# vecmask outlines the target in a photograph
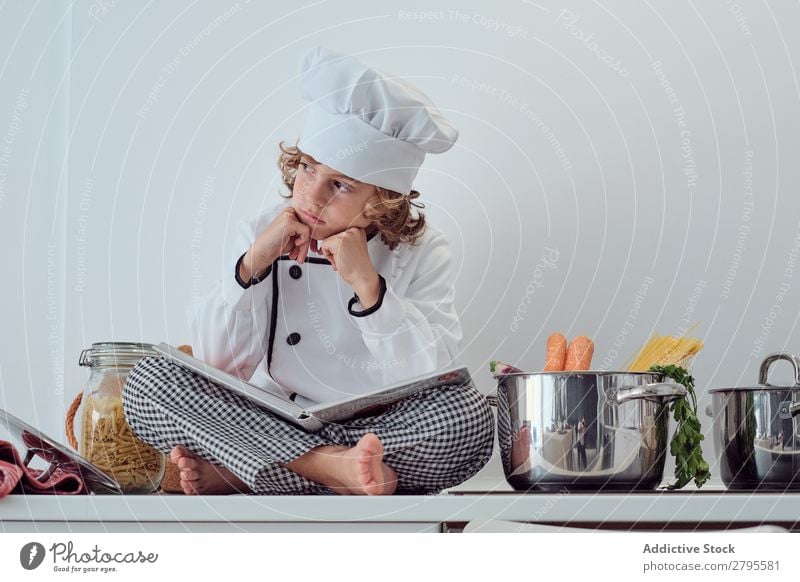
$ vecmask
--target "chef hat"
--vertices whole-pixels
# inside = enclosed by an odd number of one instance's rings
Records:
[[[365,65],[353,57],[335,52],[323,47],[314,47],[302,57],[300,67],[301,88],[303,97],[310,102],[308,118],[298,147],[317,161],[357,180],[405,194],[411,191],[413,181],[427,153],[441,153],[451,148],[459,133],[443,116],[427,96],[403,79],[389,76]]]

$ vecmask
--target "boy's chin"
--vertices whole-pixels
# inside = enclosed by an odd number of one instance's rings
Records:
[[[329,232],[330,230],[327,223],[315,223],[310,220],[301,212],[297,210],[296,214],[300,221],[304,224],[308,226],[312,229],[312,235],[316,235],[316,238],[323,238],[318,234],[321,232]]]

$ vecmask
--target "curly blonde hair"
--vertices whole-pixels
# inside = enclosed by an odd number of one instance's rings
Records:
[[[382,242],[392,251],[401,243],[416,244],[424,232],[426,221],[424,214],[420,212],[414,217],[411,211],[411,207],[424,208],[424,203],[412,201],[420,197],[420,193],[413,189],[407,196],[398,192],[375,186],[378,196],[378,202],[365,207],[364,216],[373,223],[370,229],[374,228],[380,233]],[[279,145],[281,153],[277,162],[282,175],[282,180],[289,190],[289,195],[280,194],[285,198],[291,198],[296,174],[303,152],[295,145],[286,145],[281,141]]]

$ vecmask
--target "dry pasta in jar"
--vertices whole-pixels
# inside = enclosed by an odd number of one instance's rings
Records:
[[[136,358],[126,365],[120,364],[121,357],[118,352],[128,353],[131,349],[128,344],[124,344],[125,350],[117,344],[103,344],[100,350],[95,343],[91,360],[92,372],[89,383],[82,399],[81,436],[79,443],[79,453],[96,467],[118,483],[124,493],[151,493],[158,489],[165,472],[166,455],[134,434],[125,417],[121,397],[126,377]],[[109,352],[117,357],[108,363]],[[98,354],[106,356],[105,366],[99,365],[105,362]]]

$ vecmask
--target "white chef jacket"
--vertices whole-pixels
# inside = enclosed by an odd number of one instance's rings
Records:
[[[323,255],[310,250],[303,265],[283,254],[256,283],[238,279],[238,262],[256,238],[291,201],[285,199],[252,218],[239,221],[234,249],[221,280],[217,280],[201,297],[192,299],[186,309],[195,357],[274,393],[294,400],[302,406],[334,401],[455,365],[463,333],[454,304],[454,284],[450,246],[444,233],[428,224],[417,246],[402,242],[391,252],[376,233],[368,236],[368,251],[374,267],[384,281],[377,305],[364,311],[352,287],[345,283]]]

